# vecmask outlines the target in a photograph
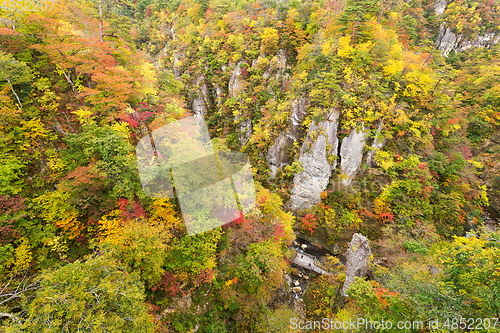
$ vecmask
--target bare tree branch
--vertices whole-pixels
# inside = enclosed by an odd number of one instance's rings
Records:
[[[15,299],[20,298],[26,293],[35,290],[39,288],[39,281],[37,280],[32,281],[33,277],[27,277],[28,269],[26,269],[22,278],[20,282],[17,286],[14,291],[10,291],[9,288],[15,276],[15,275],[11,277],[7,283],[0,292],[0,307]],[[3,314],[2,316],[12,317],[13,315],[6,314],[8,315]]]

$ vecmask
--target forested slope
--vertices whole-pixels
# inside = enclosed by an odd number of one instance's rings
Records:
[[[493,217],[500,212],[500,127],[500,91],[499,60],[500,1],[409,1],[224,1],[87,1],[57,0],[49,11],[25,12],[26,3],[4,2],[0,17],[0,306],[1,330],[9,332],[154,332],[289,332],[291,318],[347,320],[361,317],[376,320],[429,320],[465,317],[498,318],[500,240]],[[257,195],[255,209],[227,225],[195,236],[187,233],[178,200],[146,197],[141,187],[134,148],[141,138],[169,123],[193,114],[205,117],[216,151],[240,150],[250,157]],[[294,299],[288,275],[300,273],[289,264],[296,252],[289,245],[298,236],[342,254],[355,231],[368,237],[373,254],[367,279],[356,279],[348,290],[349,298],[340,295],[346,268],[331,255],[321,265],[332,274],[311,277],[302,301]]]

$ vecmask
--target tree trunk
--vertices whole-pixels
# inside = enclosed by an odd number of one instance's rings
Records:
[[[277,21],[281,20],[280,19],[280,12],[281,8],[282,0],[276,0],[277,5],[278,3],[277,16]]]
[[[77,90],[76,92],[75,86],[71,79],[70,74],[70,72],[66,73],[65,69],[61,67],[63,72],[63,74],[68,82],[69,82],[72,88],[72,91],[76,94],[74,95],[78,95]]]
[[[14,90],[13,86],[9,78],[7,78],[7,80],[10,86],[12,93],[14,94],[21,109],[22,111],[23,107],[22,104],[17,94]]]
[[[99,41],[102,42],[103,42],[103,38],[102,27],[103,23],[102,16],[102,8],[101,1],[99,1],[99,16],[100,14],[99,23]]]

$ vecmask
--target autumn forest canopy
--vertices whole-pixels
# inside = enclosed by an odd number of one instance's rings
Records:
[[[469,318],[496,318],[500,317],[500,82],[500,0],[262,0],[55,0],[38,11],[28,10],[37,0],[3,0],[0,11],[0,332],[302,332],[291,327],[291,320],[314,321],[364,318],[374,321],[449,320],[443,331],[466,331]],[[136,156],[136,144],[158,128],[192,115],[205,119],[215,152],[238,151],[249,157],[256,191],[256,206],[230,223],[199,234],[188,234],[179,199],[147,196],[142,187]],[[358,273],[344,295],[342,290],[350,270],[345,250],[357,252],[349,243],[356,232],[368,238],[371,251],[365,274]],[[298,252],[297,242],[317,248],[318,266],[329,274],[316,274],[292,264]],[[500,333],[500,322],[494,327],[480,326],[479,331]],[[423,329],[410,329],[406,332],[432,332],[426,324]],[[192,183],[203,177],[193,173]]]

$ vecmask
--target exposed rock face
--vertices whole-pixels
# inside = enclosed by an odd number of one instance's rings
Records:
[[[266,159],[270,166],[271,177],[275,177],[278,168],[281,168],[288,164],[289,161],[288,150],[295,139],[291,136],[289,132],[282,132],[275,141],[271,147],[266,155]]]
[[[302,125],[304,118],[307,113],[306,106],[307,108],[308,98],[302,98],[293,101],[291,106],[290,127],[290,132],[292,136],[297,137],[299,130]]]
[[[341,291],[341,295],[348,297],[346,291],[350,285],[354,280],[355,277],[363,277],[367,275],[368,271],[368,265],[371,254],[371,250],[369,246],[369,242],[367,238],[362,235],[355,233],[352,238],[351,242],[348,244],[348,248],[345,254],[347,260],[346,265],[346,278],[343,287]]]
[[[289,164],[289,155],[288,151],[292,146],[294,141],[298,139],[300,128],[306,114],[307,98],[300,98],[300,99],[292,101],[291,108],[290,124],[288,129],[280,134],[273,145],[271,147],[266,155],[266,159],[270,166],[271,172],[271,176],[274,177],[278,168],[281,168]]]
[[[500,36],[496,36],[495,33],[486,33],[483,35],[476,35],[476,38],[472,41],[465,41],[461,43],[457,49],[459,51],[464,51],[467,49],[474,47],[476,48],[481,47],[485,47],[489,48],[493,46],[499,42],[500,40]]]
[[[179,59],[180,57],[178,53],[174,53],[174,58],[173,69],[175,78],[178,79],[180,78],[180,70],[178,65]]]
[[[449,27],[445,28],[444,22],[440,27],[440,31],[438,39],[436,41],[436,46],[438,50],[442,51],[443,55],[446,56],[452,51],[457,43],[457,39],[455,35],[451,30]]]
[[[270,77],[271,77],[272,73],[276,72],[275,78],[278,79],[283,75],[286,68],[286,62],[287,60],[286,55],[286,51],[282,49],[280,49],[270,62],[269,66],[263,74],[263,78],[266,79]]]
[[[378,150],[383,148],[387,142],[387,138],[383,138],[381,134],[383,126],[383,121],[382,119],[379,123],[377,130],[376,135],[371,146],[371,150],[365,155],[367,155],[366,160],[368,166],[373,167],[375,166],[374,157],[375,155]]]
[[[348,176],[348,178],[342,180],[342,186],[349,186],[357,172],[360,165],[362,161],[363,155],[363,150],[365,143],[366,139],[368,135],[366,127],[362,124],[362,130],[353,129],[348,137],[344,138],[342,142],[340,151],[341,165],[341,173]]]
[[[285,72],[287,68],[292,68],[289,66],[287,66],[287,58],[285,49],[280,49],[270,62],[268,67],[263,74],[263,79],[269,79],[269,82],[275,83],[276,85],[280,87],[281,91],[286,90],[287,82],[291,79],[290,74],[286,73]],[[273,84],[268,85],[268,92],[276,98],[277,97],[274,89],[273,88]]]
[[[244,86],[240,79],[242,72],[241,68],[242,62],[239,62],[234,69],[228,85],[229,97],[237,96],[240,92],[244,90]],[[235,116],[235,122],[240,122],[240,133],[239,137],[241,145],[245,145],[248,141],[252,133],[253,128],[252,127],[252,123],[250,119],[246,119],[242,120],[240,116]],[[225,66],[223,66],[223,70],[225,71]]]
[[[239,62],[233,71],[232,75],[230,79],[228,89],[229,87],[229,97],[233,97],[243,90],[243,86],[239,79],[240,76],[242,72],[241,71],[241,66],[242,62]]]
[[[171,28],[169,31],[168,31],[172,40],[175,40],[176,39],[175,32],[173,24]]]
[[[328,158],[332,155],[335,155],[338,147],[337,128],[340,111],[333,111],[328,119],[319,124],[311,123],[308,132],[307,137],[300,151],[299,163],[302,165],[303,171],[295,175],[289,205],[292,210],[302,209],[306,209],[316,204],[321,201],[320,195],[327,187],[333,169],[335,169],[337,163],[336,159]]]
[[[282,76],[286,68],[286,63],[287,59],[286,56],[286,52],[284,49],[280,49],[277,54],[276,57],[276,65],[278,70],[278,74]]]
[[[475,47],[485,47],[489,48],[496,44],[500,41],[500,36],[497,36],[493,33],[487,33],[483,35],[476,35],[476,38],[472,41],[464,40],[462,35],[455,35],[448,26],[446,28],[444,22],[440,27],[440,32],[435,44],[438,50],[442,51],[442,54],[447,57],[452,50],[456,52],[464,51],[470,48]]]
[[[285,278],[285,282],[288,287],[291,288],[292,283],[292,279],[288,273],[286,273]]]
[[[218,106],[220,107],[222,104],[222,99],[221,101],[222,93],[223,92],[221,88],[218,84],[215,85],[216,89],[216,101]]]
[[[202,116],[206,114],[207,109],[210,105],[209,94],[210,96],[209,90],[207,85],[204,81],[204,77],[200,76],[196,82],[196,86],[200,88],[197,91],[198,96],[193,100],[192,107],[193,111],[196,115],[200,115]]]
[[[242,145],[245,145],[249,140],[253,132],[253,128],[251,119],[248,119],[240,121],[240,134],[239,138]]]
[[[436,16],[440,17],[445,11],[447,5],[446,0],[437,0],[435,3],[435,12]]]
[[[206,109],[202,98],[200,97],[198,97],[193,100],[193,104],[192,106],[193,112],[197,115],[203,115],[206,113]]]

